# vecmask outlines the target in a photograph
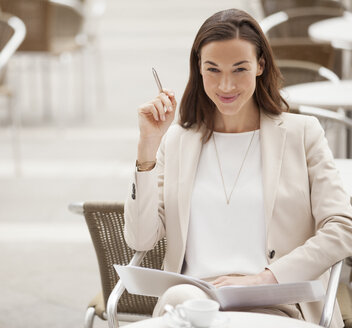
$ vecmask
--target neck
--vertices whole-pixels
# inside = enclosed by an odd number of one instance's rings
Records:
[[[215,116],[214,131],[218,132],[227,133],[238,133],[251,131],[259,129],[260,125],[260,113],[258,107],[252,107],[252,109],[248,109],[244,108],[238,113],[233,115],[225,115],[221,113],[217,110]]]

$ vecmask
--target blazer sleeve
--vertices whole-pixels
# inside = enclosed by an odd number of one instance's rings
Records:
[[[164,204],[163,196],[164,174],[164,145],[165,135],[162,141],[157,154],[157,162],[155,168],[150,171],[144,172],[139,172],[135,170],[131,185],[131,193],[129,193],[125,202],[124,212],[125,220],[124,235],[127,245],[136,251],[143,251],[153,249],[157,242],[165,236],[165,227]]]
[[[304,139],[308,172],[309,176],[310,196],[312,215],[315,223],[316,233],[303,244],[284,256],[280,258],[268,266],[280,283],[287,282],[300,281],[316,279],[335,263],[347,257],[352,255],[352,209],[349,195],[344,191],[339,173],[335,166],[334,160],[324,135],[324,132],[318,120],[312,116],[306,119],[305,128],[305,135]]]

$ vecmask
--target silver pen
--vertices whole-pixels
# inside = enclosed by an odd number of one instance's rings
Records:
[[[153,67],[152,69],[152,72],[154,77],[160,93],[164,92],[163,91],[163,90],[160,80],[156,71]]]
[[[163,90],[160,80],[156,71],[152,66],[152,72],[154,77],[160,93],[164,92],[163,91]],[[168,107],[164,106],[164,111],[167,112],[167,108]]]

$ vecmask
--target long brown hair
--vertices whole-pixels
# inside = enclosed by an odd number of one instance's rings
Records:
[[[201,49],[205,45],[211,42],[226,40],[237,38],[248,41],[255,46],[257,60],[264,59],[265,65],[263,73],[256,78],[256,88],[253,96],[259,107],[264,111],[272,114],[277,115],[284,111],[288,111],[288,105],[285,100],[281,97],[279,90],[282,84],[282,76],[273,59],[273,54],[270,46],[257,21],[245,12],[237,9],[230,9],[216,13],[205,21],[199,30],[196,36],[191,50],[190,59],[190,73],[189,80],[182,98],[180,105],[180,124],[185,128],[189,128],[195,126],[199,129],[203,126],[207,128],[202,136],[208,141],[213,131],[214,125],[215,105],[205,92],[199,65]]]

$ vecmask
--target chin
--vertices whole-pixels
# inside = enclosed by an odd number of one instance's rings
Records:
[[[236,107],[232,105],[233,106],[228,106],[221,104],[216,104],[217,106],[218,111],[223,115],[230,116],[236,115],[241,111],[242,107],[236,106]]]

